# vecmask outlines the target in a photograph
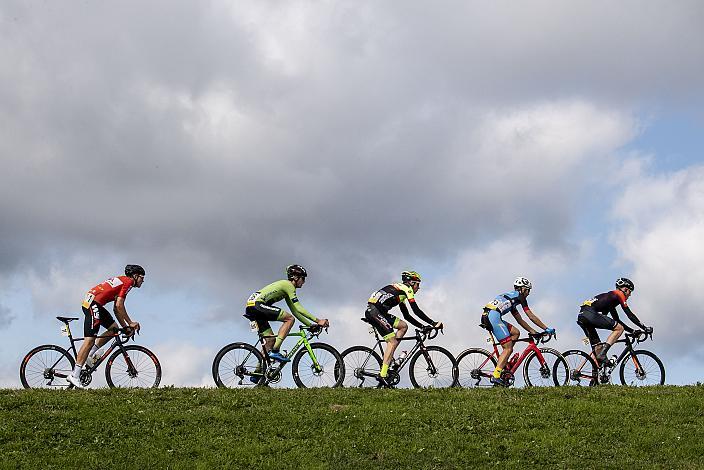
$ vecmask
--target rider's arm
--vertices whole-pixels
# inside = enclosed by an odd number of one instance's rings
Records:
[[[548,328],[547,327],[532,311],[528,306],[527,304],[523,305],[522,304],[523,309],[527,316],[533,323],[539,327],[544,330]]]
[[[409,303],[414,314],[423,321],[430,325],[434,325],[437,323],[428,317],[418,306],[415,299],[408,299]]]
[[[399,305],[399,309],[400,309],[403,315],[404,319],[410,323],[417,328],[423,328],[424,325],[423,325],[419,322],[411,315],[410,314],[406,305],[405,306],[405,302],[401,302]]]
[[[625,331],[632,333],[634,330],[622,321],[620,319],[617,312],[616,308],[612,308],[609,312],[615,321],[623,326]]]
[[[300,303],[295,295],[293,298],[286,297],[286,302],[290,309],[292,314],[302,323],[307,326],[310,326],[318,321],[318,319],[304,308]]]
[[[126,310],[124,302],[125,302],[125,297],[117,297],[115,301],[113,310],[115,314],[117,319],[123,327],[131,326],[134,322],[130,318]]]
[[[516,320],[520,325],[522,327],[530,333],[535,334],[536,332],[533,327],[524,320],[516,309],[512,309],[511,312]]]
[[[645,330],[646,328],[638,318],[630,309],[627,305],[622,305],[622,307],[624,311],[630,320],[640,328],[640,329]]]

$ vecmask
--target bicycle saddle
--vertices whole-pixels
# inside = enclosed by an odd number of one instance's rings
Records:
[[[362,317],[361,319],[363,322],[370,323],[368,319],[366,317]]]
[[[78,318],[76,317],[69,317],[57,316],[56,318],[60,321],[68,323],[69,322],[74,320],[78,320]]]

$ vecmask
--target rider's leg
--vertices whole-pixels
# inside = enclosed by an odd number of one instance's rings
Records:
[[[277,320],[283,322],[281,327],[279,329],[276,337],[273,343],[273,346],[270,346],[270,350],[273,352],[279,351],[282,343],[289,333],[294,324],[295,320],[293,315],[282,311]]]
[[[498,359],[494,374],[494,378],[499,378],[511,355],[513,353],[514,343],[520,336],[520,331],[515,327],[513,325],[507,324],[510,334],[510,336],[504,338],[499,341],[503,349]]]
[[[405,321],[398,319],[394,327],[397,328],[396,334],[395,337],[400,340],[400,339],[404,337],[407,332],[408,328],[408,324]]]
[[[92,302],[88,307],[83,307],[84,319],[84,340],[82,345],[77,354],[73,375],[76,378],[80,376],[80,372],[96,342],[96,337],[100,327],[110,328],[110,326],[115,324],[115,321],[107,310],[101,305],[96,302]]]
[[[388,373],[389,366],[393,357],[394,352],[398,346],[400,342],[396,337],[395,333],[391,332],[385,339],[387,342],[387,346],[384,352],[382,367],[380,374],[381,377],[387,377]]]
[[[623,325],[614,321],[615,324],[612,331],[609,335],[605,343],[602,343],[602,348],[597,354],[597,358],[599,362],[603,362],[606,358],[608,353],[609,348],[616,342],[623,333],[624,329]]]

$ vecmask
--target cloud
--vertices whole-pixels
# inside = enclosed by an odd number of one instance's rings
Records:
[[[613,216],[619,224],[611,238],[618,251],[620,265],[633,267],[623,273],[634,280],[637,288],[629,304],[645,324],[655,326],[658,344],[663,344],[670,352],[681,351],[681,344],[690,344],[700,357],[704,354],[704,349],[697,346],[698,326],[702,323],[698,308],[704,301],[704,295],[700,287],[704,281],[704,273],[701,268],[704,252],[701,241],[704,237],[704,166],[697,165],[672,173],[657,175],[644,174],[632,180],[614,206]]]

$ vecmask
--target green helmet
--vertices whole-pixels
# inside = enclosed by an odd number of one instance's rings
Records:
[[[421,278],[420,274],[415,271],[403,271],[401,274],[402,282],[407,283],[405,282],[414,281],[420,282]]]

